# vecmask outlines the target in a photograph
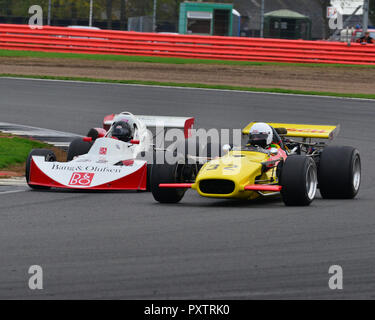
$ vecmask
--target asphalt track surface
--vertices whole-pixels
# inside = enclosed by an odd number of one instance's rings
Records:
[[[375,102],[367,101],[296,96],[99,84],[0,79],[0,109],[1,121],[48,128],[85,135],[88,128],[99,125],[105,114],[127,110],[140,114],[196,116],[198,128],[243,128],[249,121],[254,120],[323,124],[341,124],[341,133],[334,143],[355,146],[361,151],[363,170],[363,180],[358,199],[342,201],[316,199],[310,207],[286,208],[280,200],[253,202],[226,201],[202,198],[190,191],[179,205],[162,205],[155,202],[149,193],[122,193],[52,192],[22,191],[22,187],[0,187],[2,191],[18,191],[22,192],[0,194],[0,298],[51,298],[192,299],[276,299],[303,298],[314,299],[375,298],[375,212],[374,208]],[[41,265],[44,272],[44,290],[36,292],[27,289],[29,265]],[[340,265],[344,272],[344,289],[339,291],[328,290],[329,270],[330,265]]]

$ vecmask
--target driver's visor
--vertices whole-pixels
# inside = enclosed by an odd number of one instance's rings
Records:
[[[262,140],[267,140],[268,136],[268,134],[262,133],[259,133],[255,134],[251,134],[249,135],[249,139],[253,141]]]

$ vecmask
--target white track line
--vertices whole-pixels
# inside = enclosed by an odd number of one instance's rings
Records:
[[[17,179],[11,178],[7,179],[0,179],[0,186],[25,186],[27,185],[26,180],[25,178],[15,178]]]
[[[16,135],[30,137],[40,140],[48,144],[53,145],[57,147],[61,147],[65,148],[69,146],[72,138],[77,138],[82,136],[76,134],[48,129],[30,126],[16,124],[12,123],[0,122],[0,132],[10,133]],[[63,141],[54,141],[55,139],[57,140],[61,139]]]
[[[0,77],[0,79],[23,80],[36,81],[59,82],[76,83],[83,84],[104,85],[130,86],[139,87],[150,87],[166,89],[191,90],[213,91],[217,91],[233,93],[256,94],[286,96],[306,97],[322,99],[323,98],[330,99],[351,100],[364,101],[368,101],[375,102],[374,99],[359,98],[343,97],[337,97],[331,96],[300,94],[287,93],[265,92],[249,91],[235,90],[221,89],[199,88],[187,87],[169,86],[153,85],[131,84],[114,83],[106,82],[92,82],[88,81],[68,80],[46,79],[27,78],[9,77]]]
[[[24,192],[26,192],[26,190],[12,190],[8,191],[0,192],[0,197],[1,195],[10,194]]]
[[[4,127],[1,132],[7,132],[18,135],[23,135],[30,136],[30,133],[32,133],[32,136],[39,137],[49,137],[60,138],[58,137],[64,138],[77,137],[81,137],[81,136],[74,133],[58,131],[56,130],[50,129],[18,124],[5,122],[0,122],[0,127]],[[14,127],[17,129],[10,129],[6,127]]]

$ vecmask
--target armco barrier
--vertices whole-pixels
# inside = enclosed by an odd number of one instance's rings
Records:
[[[269,39],[251,38],[183,35],[97,30],[75,29],[71,28],[46,26],[42,29],[32,29],[27,25],[20,25],[0,24],[0,49],[36,51],[105,54],[133,55],[211,59],[250,61],[288,62],[307,63],[329,63],[375,65],[375,45],[363,45],[355,43],[349,46],[345,43],[337,42]]]

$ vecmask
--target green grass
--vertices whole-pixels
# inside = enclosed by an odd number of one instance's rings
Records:
[[[88,54],[65,53],[43,52],[9,50],[8,50],[0,50],[0,57],[24,57],[47,58],[62,58],[79,59],[94,60],[117,61],[133,62],[152,63],[179,64],[200,64],[223,65],[254,66],[261,66],[272,65],[285,66],[308,67],[337,67],[344,68],[342,67],[361,68],[375,68],[375,65],[353,65],[331,64],[324,64],[318,63],[314,64],[310,63],[288,63],[266,62],[244,61],[220,60],[198,59],[177,58],[161,57],[133,56],[122,55]]]
[[[375,94],[346,93],[328,92],[295,90],[278,88],[266,88],[244,87],[240,86],[218,85],[214,85],[194,83],[186,83],[164,82],[150,81],[128,80],[95,79],[95,78],[70,77],[56,76],[21,75],[14,74],[0,74],[0,77],[11,77],[35,79],[63,80],[74,81],[80,81],[100,83],[131,84],[144,85],[159,86],[178,87],[197,88],[208,89],[231,90],[250,92],[261,92],[272,93],[293,94],[308,95],[334,97],[355,98],[364,99],[375,99]]]
[[[43,148],[48,145],[40,142],[22,138],[18,137],[14,137],[0,134],[0,169],[3,169],[15,164],[21,164],[25,162],[28,155],[31,150],[35,148]]]

